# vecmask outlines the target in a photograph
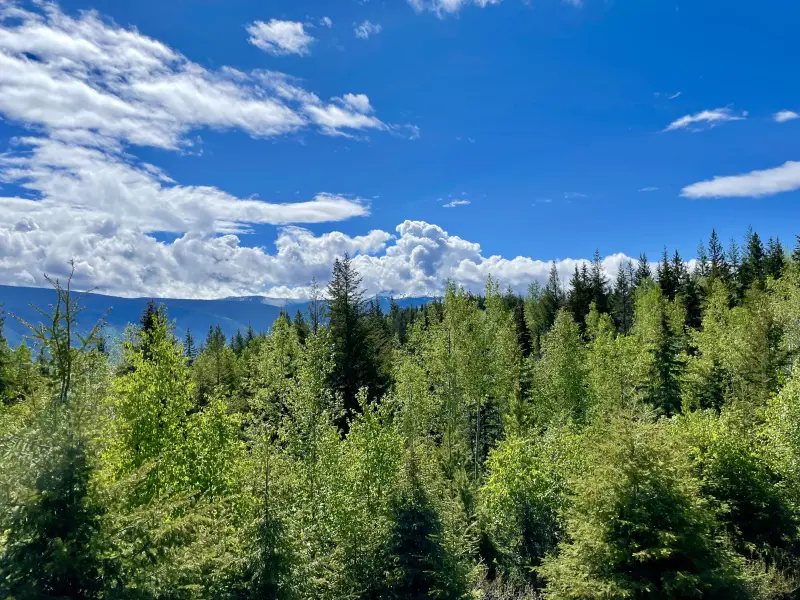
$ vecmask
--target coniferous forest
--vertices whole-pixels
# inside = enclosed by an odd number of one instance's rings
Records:
[[[481,296],[448,284],[444,298],[419,307],[384,309],[366,295],[350,258],[336,260],[329,285],[315,290],[308,313],[284,314],[265,332],[252,327],[228,339],[214,323],[207,332],[177,331],[164,308],[151,302],[120,340],[105,339],[102,322],[89,332],[77,326],[82,299],[66,281],[52,281],[58,300],[42,309],[26,343],[13,348],[0,338],[0,596],[5,599],[511,599],[800,599],[800,248],[752,232],[725,247],[714,232],[690,260],[665,249],[661,259],[626,263],[609,279],[598,257],[577,267],[569,281],[561,281],[554,265],[546,286],[535,284],[521,297],[490,278]]]

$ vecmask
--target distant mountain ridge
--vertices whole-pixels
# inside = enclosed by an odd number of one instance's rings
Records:
[[[191,329],[198,344],[204,341],[209,327],[219,324],[228,338],[238,330],[244,331],[251,324],[256,331],[267,331],[283,309],[292,317],[298,309],[306,315],[310,303],[306,301],[294,301],[254,296],[209,300],[151,298],[157,303],[162,303],[166,306],[169,318],[176,324],[176,335],[182,338],[187,328]],[[79,317],[78,324],[81,332],[87,331],[110,309],[106,322],[105,337],[112,338],[119,337],[129,323],[137,323],[150,298],[125,298],[95,293],[84,294],[80,303],[84,309]],[[12,314],[35,324],[42,319],[32,304],[44,309],[55,301],[55,291],[50,288],[21,287],[0,285],[0,301],[6,317],[4,331],[9,344],[16,346],[29,332]],[[401,306],[418,306],[429,302],[431,298],[404,298],[395,300]],[[389,297],[380,297],[382,308],[388,310],[390,301]]]

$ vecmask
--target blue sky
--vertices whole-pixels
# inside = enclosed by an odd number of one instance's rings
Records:
[[[800,169],[798,148],[800,85],[794,73],[800,51],[792,36],[800,24],[800,5],[788,2],[495,1],[437,0],[236,1],[208,0],[72,1],[46,7],[5,1],[0,26],[0,89],[0,200],[10,218],[0,222],[1,282],[38,286],[42,271],[59,273],[69,257],[76,260],[80,282],[117,294],[207,297],[256,293],[302,297],[312,275],[324,281],[333,257],[346,250],[355,253],[369,290],[411,295],[434,294],[448,276],[476,289],[490,272],[518,290],[545,275],[553,259],[565,274],[598,248],[611,272],[620,259],[644,251],[656,259],[664,244],[690,258],[715,226],[723,240],[742,237],[747,225],[790,244],[800,229]]]

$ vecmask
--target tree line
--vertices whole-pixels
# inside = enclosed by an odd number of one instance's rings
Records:
[[[777,600],[800,597],[800,239],[792,251],[749,230],[742,245],[722,246],[715,232],[690,263],[665,249],[656,267],[645,257],[621,264],[612,284],[599,258],[578,266],[565,286],[553,265],[546,285],[533,284],[522,297],[490,278],[481,296],[448,283],[443,299],[404,308],[365,297],[359,276],[348,256],[337,260],[325,292],[315,285],[308,313],[282,314],[268,331],[238,331],[230,340],[213,324],[199,345],[190,330],[179,336],[164,307],[151,302],[119,342],[104,338],[102,322],[88,332],[77,327],[81,299],[66,282],[53,281],[55,301],[30,328],[29,341],[11,349],[0,335],[0,597],[12,599],[379,599],[636,599],[731,598]]]

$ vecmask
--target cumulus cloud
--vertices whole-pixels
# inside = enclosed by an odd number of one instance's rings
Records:
[[[450,234],[439,226],[421,221],[405,221],[396,227],[394,234],[376,229],[363,236],[351,236],[338,232],[315,235],[302,227],[291,226],[280,229],[273,249],[245,247],[237,234],[211,236],[188,232],[167,244],[136,230],[121,229],[106,215],[86,215],[82,221],[65,221],[62,229],[36,227],[36,218],[25,218],[20,211],[10,227],[0,227],[0,279],[12,285],[44,285],[42,270],[59,277],[66,273],[68,257],[76,260],[76,287],[97,287],[103,292],[125,296],[155,296],[189,298],[211,298],[262,294],[270,297],[307,299],[312,276],[323,284],[328,280],[333,260],[349,252],[369,294],[393,294],[397,296],[435,296],[443,294],[445,281],[452,279],[475,293],[481,291],[489,274],[520,293],[534,280],[544,284],[553,263],[519,256],[512,259],[483,255],[480,245]],[[575,268],[588,261],[568,258],[555,263],[565,285]],[[618,265],[629,257],[618,253],[604,258],[603,267],[610,279],[616,274]]]
[[[775,122],[781,123],[800,118],[799,114],[793,111],[788,110],[785,110],[774,113],[773,118]]]
[[[717,176],[710,180],[695,183],[682,189],[682,196],[693,198],[742,197],[760,197],[800,189],[800,162],[789,161],[778,167],[762,170],[755,170],[745,174],[730,176]]]
[[[304,23],[272,19],[267,23],[258,20],[247,26],[246,30],[249,35],[249,42],[266,53],[278,56],[294,54],[301,56],[310,54],[310,47],[315,39],[304,30]]]
[[[483,8],[489,5],[498,4],[503,0],[407,0],[413,9],[418,12],[428,11],[437,14],[440,18],[448,14],[458,13],[462,8],[468,5],[474,5]],[[576,0],[571,0],[574,5]],[[581,0],[577,0],[579,6]]]
[[[378,34],[383,30],[382,25],[378,24],[372,24],[369,20],[365,20],[363,23],[354,25],[354,33],[357,38],[365,40],[374,35]]]
[[[32,2],[31,6],[0,0],[0,116],[29,131],[13,141],[0,157],[0,213],[0,282],[25,285],[42,283],[42,271],[63,276],[67,261],[74,257],[82,285],[122,295],[161,294],[177,297],[216,297],[250,292],[303,277],[291,274],[298,261],[296,247],[310,248],[321,244],[333,252],[376,252],[390,236],[382,232],[353,238],[334,233],[317,238],[289,224],[334,222],[369,214],[369,203],[356,197],[320,193],[302,202],[280,203],[237,197],[211,185],[182,185],[157,166],[136,157],[138,146],[174,151],[192,150],[199,129],[240,130],[254,138],[278,136],[302,130],[338,135],[371,128],[392,133],[411,126],[386,124],[378,118],[366,95],[350,94],[324,101],[291,76],[270,71],[243,72],[230,67],[208,70],[153,38],[109,23],[92,11],[69,17],[52,3]],[[282,226],[276,254],[243,245],[241,237],[261,223]],[[327,264],[329,255],[322,254],[301,259],[309,273],[316,259]]]
[[[711,110],[706,110],[679,118],[668,125],[664,131],[672,131],[682,129],[690,129],[693,131],[699,131],[705,128],[709,128],[726,122],[742,120],[746,119],[748,113],[745,111],[741,113],[735,113],[728,107]]]

